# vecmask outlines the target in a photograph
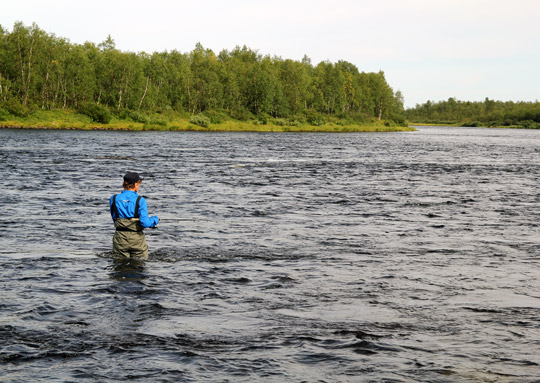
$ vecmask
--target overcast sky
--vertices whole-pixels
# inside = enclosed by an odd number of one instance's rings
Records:
[[[495,100],[532,101],[540,99],[540,0],[267,0],[189,0],[95,0],[91,1],[43,0],[0,0],[0,25],[11,31],[16,20],[30,26],[34,21],[44,31],[69,39],[72,43],[101,42],[110,34],[119,50],[147,53],[176,50],[184,53],[193,50],[197,42],[217,53],[245,45],[261,54],[300,60],[306,55],[316,64],[323,60],[352,62],[361,71],[369,72],[383,70],[390,85],[403,93],[407,108],[430,100],[437,101],[453,97],[461,100],[480,101],[488,97]]]

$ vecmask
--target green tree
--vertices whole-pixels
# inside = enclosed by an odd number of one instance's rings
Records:
[[[316,67],[313,74],[314,76],[312,84],[313,96],[314,100],[313,101],[314,107],[320,112],[328,114],[333,114],[341,112],[343,109],[345,104],[344,83],[344,78],[343,74],[335,65],[328,61],[319,63]]]
[[[5,65],[4,61],[6,58],[4,54],[0,54],[0,102],[5,102],[7,99],[7,95],[9,91],[9,85],[6,78],[3,74]],[[7,48],[7,33],[4,28],[0,24],[0,52],[5,52]]]
[[[306,107],[308,96],[308,91],[310,80],[309,74],[306,65],[299,62],[288,59],[283,61],[278,62],[279,68],[279,74],[283,96],[284,102],[286,106],[286,112],[295,115],[300,114]]]
[[[394,104],[394,98],[393,91],[386,81],[383,70],[376,73],[370,74],[370,86],[375,107],[374,114],[378,120],[384,119],[382,117],[387,117],[392,111],[392,107]]]
[[[190,58],[192,78],[190,86],[190,112],[195,113],[211,109],[219,109],[222,105],[222,85],[219,80],[220,65],[221,65],[213,51],[205,49],[199,42],[196,47],[191,53]]]
[[[22,104],[26,106],[34,91],[33,84],[34,77],[33,76],[36,65],[36,59],[35,50],[40,40],[45,33],[39,29],[35,23],[30,27],[25,27],[22,22],[16,22],[11,33],[8,35],[5,47],[6,51],[5,53],[8,58],[7,63],[6,72],[11,76],[11,81]]]
[[[241,74],[245,72],[243,68],[244,64],[242,60],[226,50],[224,50],[219,53],[218,58],[221,62],[220,81],[223,86],[223,108],[231,112],[241,109],[242,102],[241,85]]]
[[[168,64],[170,69],[169,78],[169,87],[171,106],[177,110],[189,110],[188,103],[189,103],[188,88],[189,81],[192,77],[189,56],[173,50],[168,57]]]
[[[265,56],[245,46],[238,46],[232,51],[223,50],[219,55],[199,44],[189,53],[173,52],[136,53],[119,51],[111,35],[98,45],[89,42],[79,45],[40,30],[36,24],[28,27],[17,21],[11,32],[0,26],[0,106],[5,110],[24,115],[32,107],[51,108],[75,108],[101,120],[108,120],[110,111],[146,120],[144,111],[161,112],[171,109],[196,115],[202,112],[226,111],[233,117],[246,120],[258,115],[262,120],[268,115],[288,118],[305,117],[318,123],[325,120],[322,115],[368,120],[374,118],[395,119],[403,113],[403,97],[399,91],[394,94],[382,73],[364,73],[351,63],[342,60],[335,64],[325,60],[315,66],[306,55],[301,61]],[[446,103],[420,107],[406,113],[417,118],[469,118],[496,119],[509,123],[522,120],[535,121],[539,114],[528,105],[508,105],[486,99],[484,103],[465,104],[450,98]]]

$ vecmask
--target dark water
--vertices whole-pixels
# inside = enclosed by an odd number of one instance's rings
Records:
[[[420,128],[418,132],[382,134],[278,134],[39,131],[0,130],[1,207],[0,224],[0,382],[184,382],[540,382],[540,193],[540,131],[451,128]],[[159,229],[147,231],[151,259],[143,264],[118,264],[109,256],[113,229],[108,210],[108,197],[118,191],[126,170],[137,170],[146,178],[140,191],[148,197],[149,211],[163,219]]]

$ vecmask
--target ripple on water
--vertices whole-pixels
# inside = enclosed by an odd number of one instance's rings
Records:
[[[528,382],[538,380],[538,324],[539,300],[537,181],[540,174],[540,136],[539,132],[454,128],[421,128],[418,132],[391,134],[204,134],[160,132],[97,132],[0,130],[4,213],[0,220],[0,289],[0,361],[8,367],[1,376],[10,381],[197,381],[243,381]],[[146,232],[151,251],[148,262],[116,262],[110,251],[113,229],[107,206],[108,197],[119,190],[122,174],[127,170],[139,170],[145,178],[142,193],[147,196],[150,213],[162,217],[159,229]],[[45,174],[45,183],[27,174]],[[85,175],[93,174],[91,188]]]

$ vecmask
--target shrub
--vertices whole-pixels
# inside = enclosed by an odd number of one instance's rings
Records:
[[[5,104],[6,109],[8,113],[17,117],[26,117],[30,114],[30,110],[27,106],[22,104],[18,99],[9,99]]]
[[[210,119],[207,117],[201,114],[197,114],[199,115],[195,115],[191,116],[190,121],[190,123],[206,128],[208,128],[210,125]]]
[[[408,126],[408,124],[404,116],[400,114],[397,114],[393,113],[392,115],[391,113],[390,120],[392,120],[398,126],[404,127],[402,126]]]
[[[287,125],[292,126],[300,126],[302,125],[302,121],[300,121],[296,119],[290,119],[287,121]]]
[[[112,118],[110,110],[106,107],[95,103],[87,102],[88,103],[83,103],[78,106],[77,111],[82,114],[86,115],[91,118],[93,122],[101,123],[104,124],[108,124]]]
[[[147,123],[151,125],[164,126],[168,125],[167,124],[167,121],[161,118],[152,118],[148,120],[147,119]]]
[[[0,108],[0,120],[6,120],[8,118],[9,114],[9,113],[5,108],[1,107]]]
[[[226,121],[226,116],[218,111],[209,110],[204,112],[204,116],[206,116],[210,121],[210,123],[215,124],[221,124],[225,119]]]
[[[370,121],[370,116],[365,113],[357,111],[353,112],[350,112],[347,114],[348,118],[355,122],[357,124],[369,123]]]
[[[324,119],[320,119],[312,118],[307,120],[308,123],[313,126],[321,126],[325,125],[326,121]]]
[[[289,119],[277,118],[272,120],[272,123],[279,126],[300,126],[302,125],[302,121],[295,119]]]
[[[149,122],[149,118],[143,113],[139,111],[130,111],[128,116],[132,121],[145,124]]]
[[[268,115],[263,113],[259,115],[257,120],[257,124],[264,125],[266,125],[268,122],[269,117]]]
[[[247,121],[252,120],[254,116],[247,108],[243,107],[239,107],[234,109],[231,113],[231,117],[238,120],[243,121]]]
[[[308,111],[306,114],[306,120],[309,125],[316,126],[321,126],[325,124],[326,122],[324,115],[322,113],[315,111]]]
[[[519,122],[519,125],[525,128],[530,129],[537,129],[539,124],[532,120],[524,120]]]

